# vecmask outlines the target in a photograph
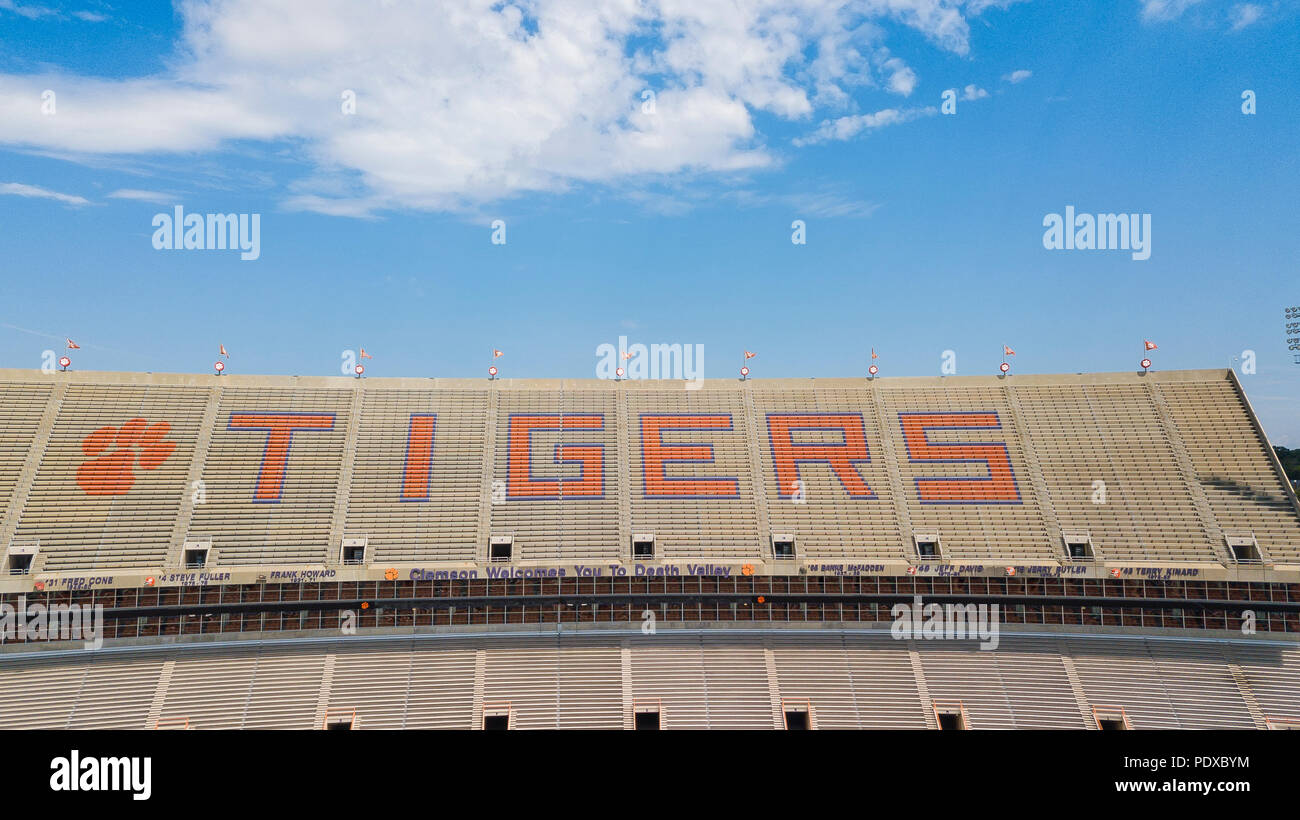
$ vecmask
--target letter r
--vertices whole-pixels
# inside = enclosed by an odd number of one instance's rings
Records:
[[[769,413],[767,417],[770,441],[779,497],[788,499],[792,494],[791,489],[800,478],[800,464],[820,462],[827,464],[851,498],[869,499],[877,497],[855,467],[856,463],[870,463],[863,416],[856,413]],[[800,443],[795,441],[795,432],[805,432],[838,434],[842,441],[830,443]]]

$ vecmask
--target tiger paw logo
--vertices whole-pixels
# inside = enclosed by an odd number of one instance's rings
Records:
[[[79,467],[76,474],[77,483],[88,496],[113,496],[126,494],[135,482],[134,466],[147,470],[157,469],[176,449],[176,443],[162,440],[170,431],[169,422],[161,421],[150,425],[144,418],[134,418],[117,428],[111,426],[100,428],[81,441],[81,449],[89,459]]]
[[[399,574],[396,568],[390,568],[386,570],[385,575],[386,580],[393,581],[397,580]]]

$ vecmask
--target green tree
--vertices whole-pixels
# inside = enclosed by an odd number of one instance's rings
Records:
[[[1289,449],[1285,447],[1277,446],[1275,450],[1286,474],[1291,481],[1300,481],[1300,449]]]

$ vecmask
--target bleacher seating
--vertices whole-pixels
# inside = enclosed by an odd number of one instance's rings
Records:
[[[1085,729],[1085,723],[1074,699],[1058,645],[1051,639],[1022,639],[1000,644],[995,651],[982,651],[975,642],[939,641],[920,655],[930,697],[937,700],[960,700],[965,708],[972,727],[983,729]]]
[[[1187,485],[1152,398],[1143,391],[1117,385],[1083,385],[1079,387],[1039,386],[1013,388],[1029,438],[1047,487],[1051,506],[1062,528],[1087,532],[1098,555],[1108,559],[1177,561],[1192,558],[1216,561],[1206,530],[1200,522]]]
[[[207,500],[195,506],[189,528],[190,536],[211,537],[220,564],[265,564],[338,561],[337,546],[330,544],[332,522],[352,409],[353,391],[286,387],[224,387],[221,392],[220,404],[202,474]],[[273,434],[268,429],[283,415],[283,424],[314,425],[292,429],[286,443],[288,454],[278,464],[269,440]]]
[[[630,454],[631,532],[654,534],[657,553],[668,558],[709,558],[757,556],[762,553],[767,534],[759,532],[756,492],[750,452],[751,420],[740,391],[669,389],[653,389],[636,385],[627,390],[627,435],[624,440]],[[662,462],[644,460],[646,446],[661,448]]]
[[[477,534],[485,467],[485,421],[489,395],[484,391],[365,390],[350,487],[347,495],[346,532],[366,536],[375,562],[474,561],[478,554]]]
[[[258,601],[240,631],[197,635],[206,612],[167,613],[99,653],[57,644],[0,646],[0,728],[322,728],[345,717],[353,728],[481,728],[486,714],[517,728],[631,728],[636,705],[654,704],[662,728],[779,728],[805,708],[811,728],[936,728],[953,703],[971,728],[1096,728],[1095,708],[1120,709],[1133,728],[1264,728],[1270,720],[1300,721],[1300,649],[1276,612],[1260,637],[1184,632],[1181,603],[1165,601],[1158,626],[1144,616],[1090,631],[1101,610],[1072,600],[1130,590],[1095,566],[1085,578],[1054,578],[1066,533],[1087,533],[1099,561],[1153,564],[1136,570],[1187,571],[1213,599],[1218,577],[1238,577],[1235,598],[1289,599],[1300,552],[1300,514],[1229,371],[913,379],[668,382],[333,379],[0,371],[0,547],[40,545],[31,576],[5,578],[6,590],[63,600],[87,593],[118,607]],[[763,564],[753,601],[733,601],[726,627],[678,621],[725,617],[727,604],[680,604],[656,635],[604,617],[608,599],[565,603],[565,596],[638,594],[635,580],[464,581],[463,594],[497,596],[532,585],[522,606],[472,605],[491,614],[491,627],[443,607],[435,630],[384,600],[401,580],[416,598],[457,594],[409,568],[630,563],[633,535],[654,536],[652,564],[699,559]],[[903,561],[982,565],[972,580],[953,573],[949,590],[1035,595],[1036,584],[1057,582],[1070,600],[1038,627],[1009,609],[997,652],[951,641],[892,638],[883,622],[853,628],[854,596],[905,584]],[[253,568],[232,587],[155,584],[154,572],[179,565],[186,540],[211,544],[208,569]],[[364,543],[366,569],[328,584],[252,580],[263,566],[340,565],[344,538]],[[320,628],[336,615],[327,604],[354,594],[377,606],[363,611],[364,640]],[[815,561],[882,563],[887,577],[827,578],[805,566]],[[731,578],[666,578],[668,592],[729,594]],[[129,582],[45,588],[47,581],[142,568]],[[1225,539],[1255,537],[1264,560],[1237,568]],[[1003,562],[1046,564],[1044,572],[1004,578]],[[286,631],[254,632],[287,601]],[[940,556],[920,556],[915,542],[925,532],[939,538]],[[548,607],[569,613],[560,630],[534,620]],[[492,562],[492,537],[513,537],[509,559]],[[780,533],[793,537],[796,555],[778,557],[771,543]],[[295,611],[293,601],[319,594],[325,613]],[[797,603],[782,601],[793,577],[808,588]],[[833,608],[845,621],[808,616],[819,607]],[[1177,580],[1151,588],[1181,599]]]
[[[1096,638],[1092,639],[1070,639],[1068,648],[1084,690],[1092,704],[1121,705],[1135,729],[1194,728],[1256,728],[1239,688],[1233,678],[1222,649],[1217,644]],[[1269,654],[1274,660],[1292,655],[1294,651],[1273,652],[1270,647]]]
[[[499,482],[495,500],[490,499],[490,530],[479,539],[485,558],[489,535],[514,536],[512,559],[516,562],[562,561],[610,561],[620,559],[618,497],[625,491],[615,462],[619,449],[615,394],[607,382],[604,389],[501,390],[497,409],[492,479]],[[582,459],[603,465],[603,469],[587,469]]]
[[[511,728],[631,728],[633,704],[655,703],[664,729],[780,729],[783,703],[807,704],[816,728],[934,728],[933,702],[961,702],[971,728],[1094,728],[1092,706],[1122,708],[1135,728],[1264,728],[1265,718],[1300,718],[1300,646],[1273,641],[1147,640],[1140,636],[1044,637],[1003,632],[996,652],[945,641],[893,640],[887,631],[837,635],[806,631],[767,636],[756,630],[748,635],[569,635],[538,640],[529,636],[390,636],[365,642],[338,639],[310,644],[134,646],[101,657],[80,652],[0,654],[0,729],[31,728],[321,728],[326,715],[355,716],[355,729],[480,728],[483,708],[509,709]]]
[[[784,473],[797,476],[799,488],[779,486],[776,457],[761,458],[770,528],[773,532],[796,534],[798,550],[806,557],[828,560],[902,558],[908,555],[895,518],[895,491],[890,480],[887,455],[881,445],[881,434],[873,397],[860,390],[832,389],[788,390],[754,389],[754,402],[758,415],[760,441],[772,434],[772,414],[811,414],[810,425],[825,424],[825,430],[805,429],[790,436],[795,444],[845,445],[847,436],[837,428],[843,415],[851,416],[850,425],[859,423],[865,434],[870,461],[854,463],[853,468],[862,478],[871,496],[851,497],[830,463],[810,461],[788,466]],[[766,456],[766,448],[759,447],[759,453]]]
[[[165,659],[158,655],[131,658],[95,656],[24,659],[20,664],[0,664],[0,717],[0,729],[144,729],[151,702]],[[223,693],[228,697],[233,691],[226,688]]]
[[[509,564],[630,561],[633,534],[654,535],[654,561],[699,559],[773,561],[773,536],[793,536],[798,561],[917,560],[920,536],[937,536],[940,562],[1054,562],[1066,560],[1063,537],[1087,533],[1098,560],[1205,564],[1232,560],[1225,538],[1255,538],[1266,566],[1300,562],[1300,516],[1228,371],[927,379],[716,381],[691,390],[683,382],[535,381],[309,379],[231,376],[210,380],[149,374],[54,374],[46,384],[21,371],[0,371],[0,490],[6,543],[39,543],[38,571],[48,573],[180,566],[182,540],[211,540],[210,566],[339,565],[345,536],[365,540],[365,563],[460,564],[488,561],[491,537],[513,538]]]
[[[1300,536],[1297,532],[1295,510],[1266,452],[1267,445],[1256,430],[1240,396],[1229,381],[1224,380],[1205,383],[1159,383],[1154,388],[1164,399],[1187,449],[1195,475],[1221,528],[1252,531],[1266,558],[1281,562],[1293,563],[1300,559]]]
[[[212,395],[208,389],[176,386],[70,384],[47,442],[43,442],[42,457],[14,537],[39,541],[45,572],[159,566],[165,562],[183,497],[191,491],[187,479],[204,407]]]
[[[913,531],[937,533],[944,557],[963,560],[989,558],[1048,561],[1059,556],[1039,506],[1047,501],[1038,498],[1029,474],[1014,415],[1001,386],[975,387],[936,385],[910,389],[881,390],[895,444],[896,458]],[[1003,481],[992,474],[987,463],[971,460],[982,455],[970,449],[970,445],[1003,442],[1010,461],[1011,477]],[[958,479],[952,486],[970,485],[966,497],[977,498],[982,492],[988,495],[974,503],[950,503],[935,490],[935,500],[921,500],[921,487],[947,478]],[[918,414],[927,424],[924,434],[917,433],[909,443],[903,436],[900,414]],[[921,458],[919,445],[926,441],[935,446],[933,457]],[[964,415],[972,426],[968,429],[947,429]]]
[[[1267,718],[1300,722],[1300,652],[1274,652],[1271,647],[1254,645],[1235,645],[1226,651],[1227,657],[1239,667],[1263,716]]]
[[[23,383],[0,384],[0,499],[6,518],[10,513],[10,501],[22,475],[26,460],[35,443],[42,416],[51,397],[52,387],[47,384]]]
[[[781,695],[794,698],[806,698],[813,704],[817,729],[922,729],[926,727],[926,715],[909,655],[909,647],[906,641],[856,639],[849,641],[826,639],[796,633],[769,638]]]

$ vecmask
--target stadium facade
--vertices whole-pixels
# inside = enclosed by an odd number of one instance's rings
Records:
[[[1300,725],[1300,506],[1231,370],[1033,376],[675,382],[578,380],[365,379],[0,371],[0,491],[4,644],[0,649],[0,728],[784,728],[1286,728]],[[997,648],[925,632],[898,634],[898,613],[931,605],[982,606],[996,613]],[[91,649],[65,629],[29,630],[18,613],[52,613],[102,612],[102,646]]]

